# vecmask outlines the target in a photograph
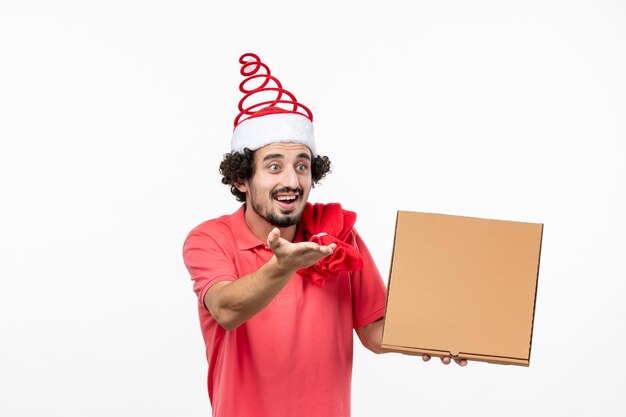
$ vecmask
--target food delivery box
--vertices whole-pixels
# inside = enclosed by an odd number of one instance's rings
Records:
[[[398,211],[390,272],[382,348],[386,350],[419,355],[444,356],[502,364],[529,366],[543,225],[539,224],[403,211]]]

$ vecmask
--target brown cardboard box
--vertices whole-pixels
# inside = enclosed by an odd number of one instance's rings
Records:
[[[398,211],[394,247],[388,287],[388,294],[382,347],[387,350],[413,354],[428,354],[432,356],[448,356],[502,364],[529,365],[543,224],[537,224],[423,213]]]

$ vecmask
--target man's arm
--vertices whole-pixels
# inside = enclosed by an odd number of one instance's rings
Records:
[[[388,353],[381,348],[382,343],[383,327],[384,321],[382,318],[363,327],[356,329],[356,332],[362,344],[368,349],[377,354]]]
[[[312,265],[332,253],[337,245],[321,246],[312,242],[306,242],[292,243],[280,237],[280,230],[276,228],[268,235],[268,243],[274,253],[273,257],[256,271],[233,281],[216,283],[205,294],[204,303],[215,320],[226,330],[233,330],[256,314],[271,302],[278,292],[282,289],[298,270]]]
[[[362,344],[368,349],[377,354],[384,353],[388,353],[381,348],[384,322],[384,318],[357,329],[355,330]],[[466,366],[468,361],[464,359],[453,359],[459,366]],[[447,364],[451,363],[451,357],[446,356],[440,358],[443,364],[447,365]],[[428,355],[422,355],[423,361],[428,361],[432,358]]]

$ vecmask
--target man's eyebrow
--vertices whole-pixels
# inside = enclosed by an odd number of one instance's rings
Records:
[[[270,154],[266,155],[263,159],[263,161],[266,161],[272,159],[284,159],[284,154],[275,153],[274,154]],[[310,161],[311,159],[310,155],[308,153],[304,152],[299,154],[296,157],[306,159]]]
[[[276,154],[269,154],[264,157],[263,160],[264,161],[271,159],[284,158],[284,155],[275,153]]]

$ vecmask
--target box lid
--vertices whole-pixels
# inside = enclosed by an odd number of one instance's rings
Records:
[[[543,224],[538,224],[425,213],[398,211],[394,247],[388,289],[388,294],[382,348],[389,350],[418,354],[425,353],[435,356],[452,356],[495,363],[529,365]]]

